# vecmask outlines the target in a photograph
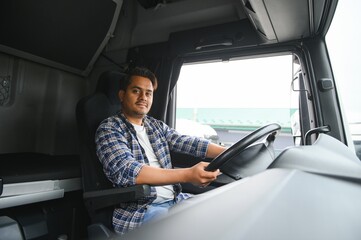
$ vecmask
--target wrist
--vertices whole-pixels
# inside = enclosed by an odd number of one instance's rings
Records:
[[[180,169],[180,180],[179,178],[180,182],[179,180],[180,183],[185,183],[190,182],[190,178],[192,174],[191,173],[191,169],[189,168],[182,168],[184,169]]]

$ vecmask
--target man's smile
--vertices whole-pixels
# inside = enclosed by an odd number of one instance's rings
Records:
[[[148,104],[144,102],[136,102],[135,104],[140,107],[144,107],[147,108],[148,106]]]

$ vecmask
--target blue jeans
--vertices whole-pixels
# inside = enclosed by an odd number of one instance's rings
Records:
[[[159,203],[153,203],[149,205],[143,219],[143,223],[145,223],[156,218],[164,215],[167,214],[170,208],[175,205],[175,201],[174,200],[170,200],[165,202]]]

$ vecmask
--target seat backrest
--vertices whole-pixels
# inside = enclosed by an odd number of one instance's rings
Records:
[[[120,102],[118,99],[118,92],[120,88],[120,83],[121,79],[125,78],[126,74],[115,71],[108,71],[101,74],[94,94],[85,97],[78,102],[76,112],[78,126],[80,137],[80,143],[81,147],[80,152],[82,164],[83,188],[84,192],[106,189],[112,188],[112,183],[106,178],[101,164],[96,155],[95,136],[95,132],[101,121],[114,114],[120,110]]]
[[[82,169],[83,191],[83,198],[92,224],[88,226],[88,231],[89,239],[102,239],[116,234],[109,229],[112,229],[112,215],[115,206],[122,202],[134,201],[150,194],[150,187],[147,185],[138,185],[125,188],[114,188],[103,172],[103,168],[96,154],[95,133],[101,121],[117,113],[121,109],[118,93],[120,89],[120,82],[128,75],[115,71],[109,71],[102,74],[99,78],[95,93],[80,100],[77,105],[76,112],[80,141],[80,156]]]

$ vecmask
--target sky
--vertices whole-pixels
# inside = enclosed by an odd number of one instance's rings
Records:
[[[218,62],[203,64],[183,65],[177,87],[178,92],[187,94],[179,94],[177,97],[177,107],[184,108],[209,108],[213,107],[224,108],[290,108],[290,99],[292,72],[292,55],[252,59],[222,62]]]

